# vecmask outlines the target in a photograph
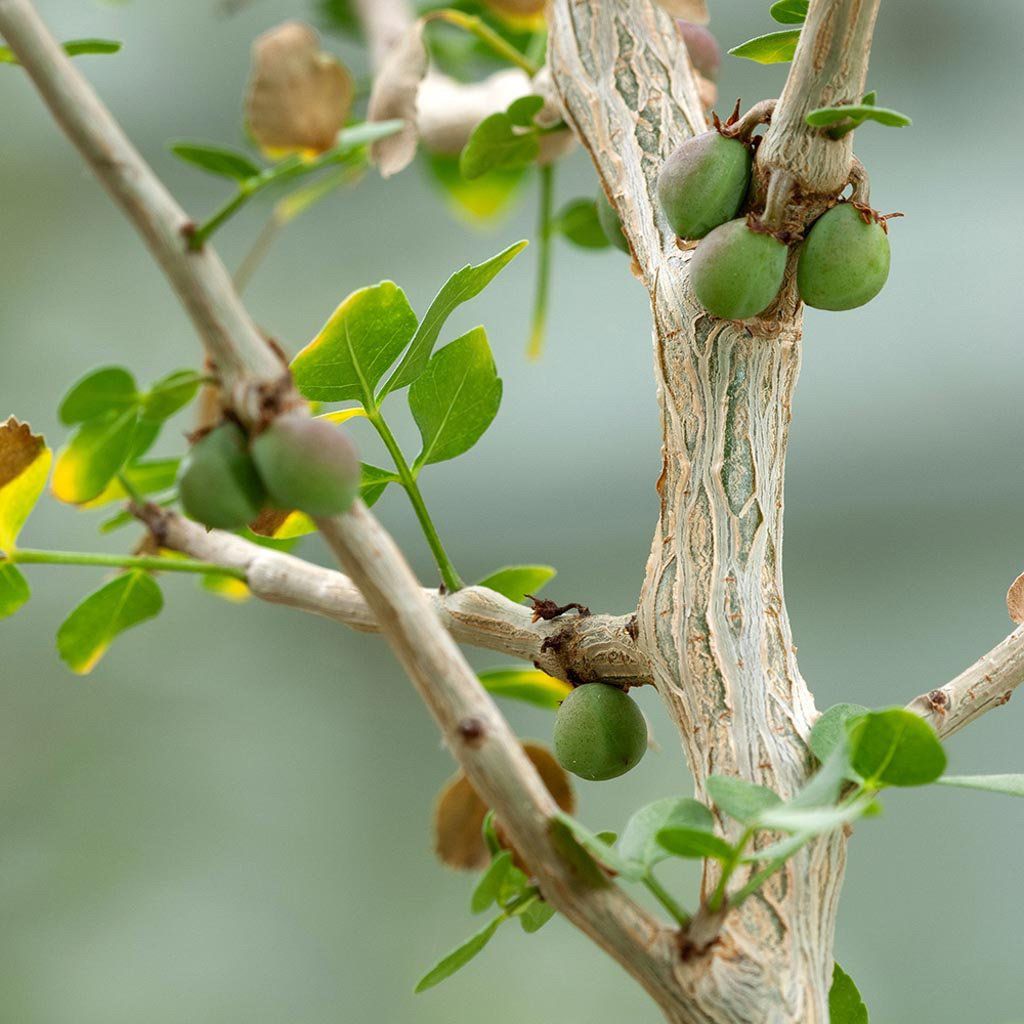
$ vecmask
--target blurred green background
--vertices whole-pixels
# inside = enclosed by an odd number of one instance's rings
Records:
[[[631,981],[561,920],[531,939],[509,928],[475,964],[439,989],[415,998],[411,988],[426,966],[476,927],[466,908],[472,881],[433,863],[428,828],[434,795],[453,763],[382,642],[285,609],[224,604],[184,579],[166,580],[168,607],[159,621],[125,635],[91,678],[69,675],[54,653],[53,631],[72,605],[100,580],[91,570],[33,570],[34,601],[0,632],[0,1020],[21,1024],[261,1024],[654,1021],[658,1015]],[[841,699],[886,706],[945,681],[1009,631],[1002,595],[1024,561],[1022,544],[1020,140],[1006,116],[1021,99],[1019,54],[1024,8],[1015,0],[966,5],[958,0],[884,2],[869,85],[915,120],[912,129],[864,128],[856,147],[873,174],[875,205],[908,214],[894,224],[891,284],[869,307],[842,316],[810,311],[790,452],[786,565],[788,598],[803,669],[822,707]],[[509,561],[557,564],[551,596],[622,612],[634,604],[655,519],[659,445],[646,298],[618,252],[588,253],[558,245],[548,351],[538,365],[523,359],[535,254],[528,250],[481,298],[455,316],[445,336],[485,322],[506,384],[503,411],[471,455],[424,476],[427,496],[461,573],[471,579]],[[21,72],[0,67],[0,414],[16,413],[60,443],[55,405],[68,384],[98,362],[127,362],[144,381],[197,359],[196,339],[155,266],[47,117]],[[852,845],[836,954],[859,984],[876,1020],[1007,1024],[1020,1014],[1018,851],[1024,808],[999,796],[942,790],[887,794],[885,817],[862,824]],[[225,198],[223,185],[169,158],[164,143],[178,136],[241,143],[240,102],[252,37],[284,17],[309,15],[307,3],[259,0],[227,19],[207,0],[102,4],[57,0],[39,4],[58,35],[123,38],[123,53],[80,64],[190,212],[204,216]],[[345,293],[387,276],[400,282],[420,312],[448,272],[532,233],[533,182],[508,220],[483,233],[454,222],[420,167],[385,184],[372,176],[292,226],[251,285],[249,301],[260,322],[292,352],[309,338]],[[690,789],[671,729],[650,692],[639,695],[664,747],[621,781],[581,787],[582,816],[594,827],[618,827],[640,802]],[[950,743],[954,771],[1020,771],[1022,710],[1015,700]],[[124,544],[126,535],[97,541],[90,518],[45,501],[28,527],[25,543],[58,548]],[[720,107],[778,93],[785,72],[726,58]],[[727,46],[771,28],[764,3],[714,3],[713,27]],[[378,509],[425,580],[436,578],[414,520],[396,491]],[[217,241],[229,265],[238,264],[268,206],[230,224]],[[560,171],[559,200],[594,192],[593,172],[579,152]],[[549,717],[510,706],[512,720],[525,736],[549,738]],[[666,874],[681,894],[692,894],[693,874]],[[328,44],[361,67],[353,47],[333,37]]]

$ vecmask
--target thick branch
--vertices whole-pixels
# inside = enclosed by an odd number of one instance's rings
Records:
[[[602,681],[640,686],[652,680],[630,633],[631,616],[595,615],[580,617],[573,614],[549,621],[533,622],[531,610],[487,588],[472,586],[447,595],[425,587],[423,593],[455,641],[531,662],[554,677],[574,682]],[[137,511],[162,546],[223,567],[242,571],[253,594],[266,602],[285,605],[329,618],[363,632],[380,632],[379,622],[355,584],[345,575],[221,531],[208,530],[174,512],[151,505]]]
[[[230,276],[214,251],[209,247],[197,252],[189,251],[185,236],[191,221],[138,153],[84,77],[61,50],[27,0],[0,0],[0,31],[32,79],[53,116],[142,236],[174,287],[218,369],[231,404],[245,418],[256,419],[266,397],[280,395],[289,381],[277,355],[268,347],[231,285]]]
[[[519,742],[455,645],[393,542],[360,501],[346,515],[317,523],[325,538],[362,593],[378,623],[482,799],[498,813],[510,839],[537,876],[544,896],[639,980],[661,1005],[673,1004],[674,937],[601,876],[595,878],[590,860],[574,855],[553,825],[554,802]],[[27,0],[0,0],[0,30],[34,79],[56,117],[139,228],[193,316],[212,357],[243,386],[273,381],[274,352],[255,330],[221,265],[212,254],[187,254],[180,233],[184,216],[126,139],[100,101],[47,32]]]
[[[941,738],[947,738],[988,711],[1007,703],[1016,687],[1024,683],[1024,624],[945,686],[920,695],[908,705],[908,709],[919,714],[931,723]]]

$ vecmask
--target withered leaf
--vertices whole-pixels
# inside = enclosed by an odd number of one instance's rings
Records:
[[[338,59],[320,49],[319,36],[310,26],[298,21],[287,21],[262,34],[253,43],[250,80],[246,100],[246,118],[250,131],[264,151],[273,156],[295,153],[320,153],[332,147],[351,107],[354,90],[351,74]]]
[[[461,770],[444,785],[435,807],[434,821],[435,851],[439,859],[448,866],[463,870],[479,870],[486,866],[489,858],[482,834],[482,827],[487,808]],[[575,797],[569,777],[546,748],[536,743],[524,743],[524,750],[537,769],[546,786],[558,805],[569,814],[575,809]],[[500,823],[496,823],[499,837],[506,844]]]
[[[428,66],[428,56],[423,38],[424,24],[422,19],[413,24],[393,48],[376,76],[368,105],[367,121],[400,119],[406,122],[402,131],[374,143],[371,149],[371,156],[383,177],[389,177],[405,168],[415,156],[418,138],[417,115],[417,101],[420,85]]]
[[[1011,584],[1007,594],[1007,606],[1011,620],[1018,624],[1024,623],[1024,572]]]

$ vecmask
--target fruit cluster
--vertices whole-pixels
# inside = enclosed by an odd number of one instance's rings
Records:
[[[791,236],[765,223],[755,210],[742,214],[751,201],[754,141],[716,121],[716,127],[683,143],[665,161],[658,179],[659,201],[668,223],[679,238],[699,242],[690,264],[691,281],[697,298],[708,312],[723,319],[744,320],[762,314],[775,300],[781,290],[789,256]],[[798,243],[797,286],[801,300],[814,308],[844,310],[863,305],[880,292],[889,274],[890,252],[885,220],[864,203],[837,199],[813,224]]]
[[[182,462],[178,482],[181,505],[188,516],[209,527],[230,530],[241,528],[254,520],[268,503],[283,510],[299,510],[311,516],[332,516],[347,510],[359,492],[360,463],[350,442],[336,426],[295,411],[277,417],[251,441],[239,425],[228,419],[200,437]]]

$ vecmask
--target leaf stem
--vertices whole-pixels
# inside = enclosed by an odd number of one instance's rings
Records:
[[[659,883],[650,871],[643,879],[643,883],[676,922],[682,927],[688,926],[692,918]]]
[[[377,431],[393,460],[399,476],[399,481],[405,489],[438,567],[446,590],[452,593],[463,588],[464,584],[453,566],[430,516],[417,482],[416,474],[407,462],[399,445],[379,409],[367,407],[366,415]]]
[[[480,18],[457,10],[448,8],[430,12],[424,16],[424,21],[441,21],[460,28],[473,35],[487,46],[499,57],[518,67],[531,77],[537,74],[540,69],[539,65],[513,46]]]
[[[248,187],[249,182],[243,182],[238,192],[209,219],[194,229],[188,237],[189,248],[193,251],[198,251],[202,249],[205,243],[214,232],[228,220],[263,186],[258,183]],[[253,182],[259,182],[259,178],[248,179]]]
[[[537,360],[542,353],[546,324],[551,272],[551,238],[553,231],[554,178],[554,164],[540,166],[540,197],[538,215],[538,264],[534,306],[527,355],[530,360]]]
[[[242,569],[227,567],[214,563],[193,560],[153,556],[134,556],[87,552],[56,551],[17,548],[6,557],[9,562],[24,564],[70,565],[113,568],[138,569],[149,571],[176,572],[208,575],[212,574],[229,576],[244,582],[248,579]]]

